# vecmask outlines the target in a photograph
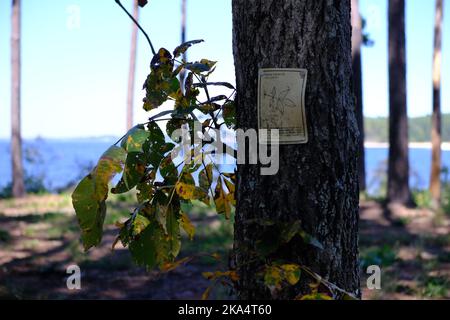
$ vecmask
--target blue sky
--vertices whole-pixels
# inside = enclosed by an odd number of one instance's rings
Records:
[[[22,0],[22,131],[25,138],[44,137],[83,137],[109,135],[120,136],[125,130],[125,109],[131,23],[113,0],[39,0]],[[189,54],[191,59],[206,58],[219,61],[214,79],[234,83],[234,67],[232,55],[232,33],[231,0],[188,0],[188,39],[203,38],[206,42],[191,48]],[[434,1],[407,0],[408,99],[408,111],[410,116],[418,116],[431,113],[431,77],[434,13]],[[387,0],[360,0],[361,10],[368,23],[367,30],[376,44],[372,47],[363,49],[364,111],[367,116],[386,116],[388,111],[387,80]],[[171,51],[180,41],[180,0],[152,0],[141,12],[141,23],[150,35],[156,48],[164,46]],[[10,1],[0,1],[0,126],[0,137],[7,138],[10,134]],[[144,37],[139,34],[137,73],[135,96],[135,122],[144,122],[148,116],[141,108],[142,96],[141,85],[149,71],[150,51]],[[442,99],[443,112],[450,112],[450,21],[444,21]],[[450,16],[450,5],[446,4],[444,19]],[[125,6],[130,7],[131,0],[122,0]]]

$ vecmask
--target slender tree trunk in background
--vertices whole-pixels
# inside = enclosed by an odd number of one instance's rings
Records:
[[[432,139],[432,158],[430,184],[430,191],[435,207],[439,206],[441,195],[441,183],[440,179],[441,167],[441,116],[440,97],[441,75],[441,57],[442,35],[443,13],[443,0],[436,0],[435,25],[434,53],[433,62],[433,101],[432,124],[431,141]]]
[[[389,97],[389,144],[388,171],[388,186],[387,194],[388,202],[409,205],[413,204],[409,186],[408,126],[406,91],[406,49],[405,45],[406,41],[405,30],[405,0],[389,0]]]
[[[185,43],[186,41],[186,20],[187,16],[186,12],[187,8],[186,5],[187,0],[182,0],[181,15],[181,43]],[[180,74],[180,81],[183,83],[185,76],[186,73],[184,69],[183,69]],[[183,60],[187,61],[187,54],[185,51],[183,55]]]
[[[359,0],[351,0],[352,10],[352,56],[353,78],[353,86],[356,99],[356,116],[360,133],[358,165],[359,181],[359,188],[361,192],[366,189],[365,168],[364,130],[363,103],[362,80],[361,45],[362,47],[362,21],[359,10]]]
[[[11,45],[12,81],[11,104],[11,122],[12,134],[11,138],[12,178],[13,182],[12,191],[13,197],[22,197],[25,195],[24,174],[22,159],[21,121],[21,116],[20,112],[21,104],[21,94],[20,90],[21,78],[21,47],[20,43],[21,27],[21,23],[20,0],[12,0],[12,14]]]
[[[130,54],[129,77],[128,82],[127,105],[127,131],[133,127],[133,118],[134,96],[134,90],[136,67],[137,44],[138,32],[138,27],[133,22],[132,27],[131,47]],[[137,22],[139,18],[139,11],[138,0],[133,0],[133,17]]]
[[[274,176],[260,176],[259,165],[238,165],[237,180],[237,203],[235,220],[234,259],[240,278],[238,285],[239,296],[243,299],[258,299],[271,298],[270,292],[258,279],[257,273],[263,262],[253,259],[265,221],[292,223],[300,220],[303,230],[315,237],[323,244],[323,250],[305,244],[297,238],[271,256],[271,261],[279,259],[308,266],[314,271],[349,292],[359,295],[358,240],[358,203],[359,199],[357,166],[358,132],[351,81],[351,45],[350,0],[332,2],[312,0],[259,1],[233,0],[233,44],[236,74],[237,96],[237,127],[246,130],[250,128],[257,129],[257,81],[259,68],[304,68],[308,70],[308,79],[305,99],[307,124],[309,140],[308,144],[280,145],[280,171]],[[309,293],[308,276],[304,273],[299,284],[286,295],[278,298],[293,298],[299,293]]]

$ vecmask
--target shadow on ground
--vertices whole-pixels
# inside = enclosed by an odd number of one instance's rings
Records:
[[[199,258],[170,272],[148,271],[135,266],[127,250],[121,247],[111,252],[111,246],[117,233],[113,222],[125,219],[129,212],[129,204],[120,201],[112,203],[106,223],[106,231],[101,246],[84,254],[80,244],[77,224],[66,196],[57,197],[51,196],[51,206],[45,207],[50,201],[44,197],[32,198],[17,204],[11,201],[0,201],[0,298],[22,299],[199,299],[210,283],[201,275],[204,271],[226,270],[227,254],[232,244],[232,224],[204,208],[193,213],[193,220],[197,227],[197,233],[194,241],[183,240],[183,256],[191,256],[200,253],[219,253],[223,259],[219,262],[209,257]],[[450,299],[450,225],[448,217],[436,215],[427,210],[391,208],[393,215],[386,215],[386,209],[376,202],[362,202],[360,213],[360,247],[363,299]],[[382,272],[382,290],[368,290],[365,285],[368,275],[364,272],[368,265],[380,265]],[[67,277],[66,268],[73,264],[79,265],[82,271],[81,290],[68,290],[66,284]],[[225,290],[219,287],[212,293],[211,298],[231,298]]]

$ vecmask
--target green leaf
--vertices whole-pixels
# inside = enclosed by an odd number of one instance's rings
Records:
[[[200,62],[202,64],[204,64],[208,66],[209,68],[210,69],[214,67],[217,62],[218,61],[213,61],[206,59],[201,59]]]
[[[178,65],[173,72],[172,75],[174,77],[178,76],[183,69],[185,64],[184,63],[179,65]]]
[[[134,218],[131,223],[131,233],[132,237],[136,237],[142,233],[147,227],[150,223],[150,222],[147,218],[140,214],[137,214]]]
[[[145,130],[143,125],[138,125],[134,127],[133,127],[127,134],[122,141],[121,146],[124,149],[129,153],[132,152],[143,152],[142,148],[145,141],[149,138],[150,134],[149,132]]]
[[[236,107],[234,101],[227,101],[223,106],[223,116],[226,126],[231,129],[235,128],[236,122]]]
[[[175,111],[173,110],[168,110],[160,112],[153,116],[149,118],[150,123],[155,123],[154,119],[155,120],[156,120],[164,116],[168,115],[172,115]]]
[[[158,107],[166,101],[169,96],[175,96],[180,89],[180,84],[173,72],[174,62],[170,53],[165,48],[161,48],[151,61],[151,71],[144,84],[144,89],[146,89],[146,96],[144,99],[144,110],[149,111]]]
[[[162,73],[162,75],[166,75],[170,74],[174,65],[173,61],[172,56],[168,50],[164,48],[160,48],[157,54],[155,54],[151,61],[151,64],[150,64],[152,71],[160,73]]]
[[[169,205],[166,216],[166,225],[168,244],[168,252],[170,259],[174,259],[178,256],[181,246],[180,222],[180,215],[179,211],[173,205]]]
[[[146,201],[151,199],[155,190],[153,185],[155,174],[154,176],[154,171],[152,171],[152,179],[139,183],[138,184],[136,188],[138,192],[136,196],[139,203],[142,203]]]
[[[122,171],[122,166],[126,156],[126,152],[123,148],[112,146],[101,156],[95,169],[79,183],[72,195],[72,201],[82,233],[81,236],[85,250],[97,245],[101,242],[103,228],[103,224],[106,212],[106,207],[105,202],[108,195],[108,184],[113,177],[118,173]]]
[[[202,113],[207,114],[218,110],[222,107],[218,104],[214,103],[201,103],[196,106],[198,110],[200,110]]]
[[[97,245],[101,242],[106,209],[105,200],[98,201],[95,195],[95,182],[92,174],[88,174],[77,186],[72,195],[72,201],[81,230],[81,237],[84,248],[86,251],[90,248]]]
[[[162,264],[168,260],[168,243],[163,230],[156,221],[151,221],[145,230],[134,240],[130,241],[129,247],[132,257],[136,264],[144,266],[148,269],[150,269]]]
[[[202,72],[206,72],[210,71],[213,66],[214,66],[216,62],[205,59],[203,59],[199,62],[189,63],[185,64],[185,69],[189,70],[196,74],[200,75]]]
[[[227,96],[223,95],[220,95],[213,97],[208,101],[211,103],[218,101],[225,100],[229,99],[228,98]]]
[[[161,161],[164,157],[167,152],[171,150],[174,146],[173,144],[165,142],[165,138],[163,133],[159,126],[154,122],[148,124],[148,128],[150,135],[149,139],[145,142],[144,147],[144,151],[147,155],[148,163],[152,165],[154,168],[158,167]]]
[[[165,138],[163,133],[161,129],[155,121],[152,121],[148,123],[147,127],[149,132],[150,148],[154,145],[160,145],[164,143],[165,142]]]
[[[199,74],[202,72],[209,71],[210,69],[206,64],[196,63],[185,64],[185,68],[192,71],[193,72],[197,74]]]
[[[171,153],[162,160],[159,167],[159,171],[161,175],[164,179],[166,183],[170,185],[174,185],[178,179],[178,172],[176,167],[174,163],[173,162]]]
[[[173,132],[178,129],[181,129],[181,126],[186,123],[186,121],[181,119],[172,118],[172,119],[167,122],[166,127],[166,132],[168,136],[172,139]],[[181,137],[179,137],[178,141],[173,140],[176,142],[177,143],[179,143],[181,141]]]
[[[195,44],[197,44],[205,41],[201,39],[197,40],[193,40],[189,41],[183,43],[174,49],[173,54],[174,58],[176,58],[178,57],[187,51],[188,48]]]
[[[163,78],[162,79],[156,74],[153,71],[148,77],[144,85],[146,90],[146,96],[144,99],[144,110],[149,111],[159,107],[161,105],[171,96],[175,94],[180,88],[179,80],[175,77]]]
[[[230,89],[235,89],[233,85],[227,82],[204,82],[206,83],[199,82],[201,83],[196,83],[192,85],[195,87],[201,87],[203,88],[209,86],[223,86]]]
[[[147,165],[147,160],[144,153],[138,152],[133,152],[128,154],[124,171],[124,180],[127,187],[130,190],[136,186],[140,181],[145,174]]]

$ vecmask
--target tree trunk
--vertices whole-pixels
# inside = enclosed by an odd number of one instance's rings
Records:
[[[278,1],[272,0],[251,1],[245,0],[233,0],[233,39],[237,92],[237,124],[240,129],[258,129],[257,114],[257,81],[259,68],[305,68],[308,72],[305,100],[307,125],[309,141],[305,144],[280,145],[279,173],[271,176],[260,175],[259,166],[251,165],[238,165],[237,180],[237,201],[235,223],[234,261],[240,277],[238,288],[240,299],[269,299],[274,297],[260,280],[258,273],[265,263],[254,258],[267,222],[292,224],[300,220],[303,230],[322,242],[323,249],[308,245],[297,237],[270,256],[270,261],[281,260],[304,265],[349,292],[359,295],[358,242],[358,203],[359,199],[357,166],[358,132],[351,81],[351,41],[350,0],[337,1],[293,0]],[[309,293],[309,277],[304,272],[298,285],[277,298],[289,299],[304,293]]]
[[[436,0],[435,25],[434,53],[433,62],[433,101],[432,124],[431,141],[432,139],[432,158],[430,184],[430,191],[433,201],[434,206],[439,207],[441,195],[441,183],[440,179],[441,167],[441,116],[440,97],[441,75],[441,57],[442,35],[443,13],[443,0]]]
[[[351,0],[352,10],[352,56],[353,78],[353,86],[356,99],[356,116],[358,124],[358,127],[360,134],[358,166],[359,182],[359,188],[361,192],[366,189],[365,168],[364,130],[363,102],[362,81],[361,49],[362,41],[362,21],[359,10],[359,0]]]
[[[187,6],[187,0],[182,0],[181,13],[181,43],[185,43],[186,41],[186,24],[187,12],[186,14]],[[180,72],[180,82],[183,83],[185,78],[186,73],[184,69]],[[186,50],[183,54],[183,60],[187,61],[187,53]]]
[[[136,70],[136,59],[137,45],[138,29],[137,25],[133,23],[132,28],[131,47],[130,54],[129,77],[128,82],[127,107],[127,131],[133,127],[133,117],[134,95],[135,74]],[[133,0],[133,17],[137,22],[139,18],[139,11],[138,0]]]
[[[22,197],[25,195],[24,174],[22,159],[21,121],[20,107],[21,101],[20,95],[21,69],[21,48],[20,44],[21,24],[20,0],[12,0],[12,18],[11,41],[11,55],[12,81],[11,104],[11,127],[12,131],[11,142],[12,170],[12,178],[13,182],[12,191],[13,197]]]
[[[389,145],[388,172],[388,192],[387,197],[388,202],[406,205],[412,205],[412,199],[409,187],[408,125],[406,93],[406,71],[405,4],[405,0],[389,0],[389,93],[390,97],[389,104]]]

